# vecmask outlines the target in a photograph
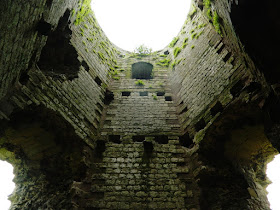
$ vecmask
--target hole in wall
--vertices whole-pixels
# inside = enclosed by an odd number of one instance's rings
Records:
[[[210,111],[212,116],[214,116],[218,113],[223,111],[223,107],[221,103],[218,101],[211,109]]]
[[[185,135],[179,137],[179,141],[180,145],[188,148],[192,148],[194,146],[194,142],[193,141],[190,137],[188,133],[183,134]]]
[[[95,153],[95,157],[100,158],[104,157],[103,156],[103,152],[105,152],[106,148],[106,146],[105,141],[99,140],[96,141]]]
[[[162,136],[155,136],[155,141],[160,144],[168,144],[169,138],[168,140],[168,136],[160,135]]]
[[[188,111],[188,107],[186,105],[185,108],[179,113],[182,114]]]
[[[15,185],[13,181],[12,181],[14,177],[13,170],[13,166],[7,162],[6,161],[2,161],[0,160],[0,199],[1,209],[6,210],[8,210],[11,204],[11,203],[8,199],[8,197],[13,191],[15,187]]]
[[[21,77],[20,75],[19,81],[22,85],[26,85],[27,84],[29,80],[29,76],[27,72],[25,71],[26,72],[22,72]]]
[[[145,141],[143,142],[144,148],[144,152],[148,154],[151,154],[153,151],[154,147],[152,142]]]
[[[153,65],[149,63],[145,62],[140,62],[132,64],[132,78],[135,79],[152,79],[152,75]]]
[[[102,81],[101,80],[97,75],[94,80],[100,87],[102,85]]]
[[[267,176],[271,181],[272,182],[266,189],[268,192],[267,198],[268,198],[270,204],[270,208],[273,210],[275,210],[280,209],[279,190],[280,192],[280,156],[279,154],[274,157],[274,160],[267,164],[267,170],[266,172]]]
[[[50,34],[52,27],[52,25],[51,24],[46,22],[47,21],[41,20],[40,20],[37,25],[36,28],[36,29],[41,35],[48,36]]]
[[[121,135],[109,135],[109,141],[114,143],[119,144],[121,143],[120,136]]]
[[[132,93],[128,91],[124,91],[123,93],[122,91],[122,96],[130,96],[131,94]]]
[[[217,51],[218,54],[220,54],[224,48],[225,46],[223,43],[222,45]]]
[[[172,101],[172,97],[170,96],[165,96],[165,101]]]
[[[197,132],[204,128],[206,125],[206,124],[203,118],[199,120],[195,125],[195,129]]]
[[[165,92],[157,92],[157,96],[164,96],[165,94]]]
[[[139,135],[135,136],[132,137],[132,138],[134,142],[143,142],[145,140],[145,136]]]
[[[113,92],[107,89],[106,90],[104,100],[104,104],[108,105],[114,100],[114,96]]]
[[[87,63],[86,61],[85,63],[84,59],[81,63],[81,64],[86,71],[88,72],[90,68],[89,67]]]
[[[230,89],[230,93],[231,93],[233,97],[237,97],[240,93],[244,86],[244,82],[240,80],[241,81],[239,81]]]
[[[148,92],[146,91],[138,93],[141,95],[139,96],[148,96]]]
[[[224,58],[223,59],[224,62],[227,62],[230,58],[232,54],[231,52],[228,52]]]
[[[167,49],[164,53],[165,55],[169,55],[169,51]]]

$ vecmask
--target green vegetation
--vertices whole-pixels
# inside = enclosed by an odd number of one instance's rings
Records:
[[[192,44],[191,49],[194,49],[195,46],[193,45]]]
[[[180,47],[176,47],[173,52],[175,59],[181,51],[181,48]]]
[[[198,27],[198,29],[200,29],[206,26],[206,24],[200,24]]]
[[[197,11],[195,6],[193,4],[192,6],[192,10],[189,14],[188,17],[189,15],[190,19],[192,19],[196,13]]]
[[[146,56],[151,54],[152,50],[152,49],[147,47],[144,45],[140,45],[140,46],[135,48],[134,53],[141,56]]]
[[[104,61],[106,60],[103,53],[99,52],[98,51],[98,55],[100,58],[101,59]]]
[[[169,47],[174,47],[178,41],[179,39],[179,37],[174,37],[172,41],[169,45]]]
[[[220,19],[221,19],[216,11],[212,12],[211,7],[211,0],[203,0],[203,3],[205,7],[207,10],[206,14],[210,21],[211,19],[213,23],[213,27],[214,26],[217,33],[219,33],[222,37],[222,33],[220,23]]]
[[[159,82],[158,85],[162,87],[164,86],[162,82]]]
[[[84,19],[84,18],[88,16],[88,15],[91,11],[91,5],[90,7],[91,1],[92,0],[84,0],[84,1],[81,5],[80,9],[76,14],[76,19],[74,23],[75,25],[79,25]]]
[[[203,4],[205,8],[209,9],[211,6],[211,0],[203,0]]]
[[[183,43],[182,48],[182,49],[186,47],[188,44],[189,43]]]
[[[152,89],[153,88],[152,85],[148,85],[150,86],[147,88]]]
[[[156,100],[157,100],[157,96],[155,95],[153,95],[153,99]]]
[[[176,65],[176,59],[173,63],[172,61],[171,68],[174,69]]]
[[[113,76],[112,78],[115,80],[119,80],[121,78],[118,76]]]
[[[146,84],[142,81],[144,80],[139,80],[134,83],[139,86],[144,86]]]
[[[84,26],[86,29],[90,29],[89,28],[87,24],[84,24]]]
[[[215,11],[213,15],[213,24],[217,32],[222,36],[222,34],[220,24],[220,18],[216,11]]]
[[[159,55],[159,57],[166,57],[168,56],[164,54],[160,54],[162,55]]]
[[[195,38],[198,39],[200,36],[201,35],[203,34],[203,31],[200,31]]]
[[[164,59],[162,60],[161,60],[155,64],[162,66],[163,67],[168,67],[170,63],[170,59]]]
[[[193,33],[191,36],[192,40],[193,39],[196,37],[197,33]]]

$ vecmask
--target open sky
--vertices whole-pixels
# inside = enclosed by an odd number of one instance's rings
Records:
[[[191,4],[191,0],[92,0],[92,7],[96,17],[101,27],[109,39],[116,45],[124,50],[133,51],[134,49],[142,44],[150,48],[154,51],[160,50],[167,46],[172,41],[173,37],[177,36],[186,19]]]
[[[15,185],[12,180],[14,177],[13,173],[13,169],[12,165],[4,161],[1,161],[0,159],[0,210],[6,210],[8,209],[10,205],[10,201],[8,199],[8,195],[10,195],[13,191],[15,187]]]

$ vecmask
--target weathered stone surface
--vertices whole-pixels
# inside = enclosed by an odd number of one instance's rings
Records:
[[[277,75],[268,70],[264,76],[258,68],[264,71],[263,66],[251,59],[237,35],[244,29],[234,30],[239,5],[232,8],[233,1],[222,0],[212,1],[209,9],[200,1],[195,1],[193,10],[182,28],[175,43],[151,55],[137,55],[121,50],[109,41],[98,24],[93,14],[88,12],[87,1],[6,1],[0,1],[0,115],[0,158],[11,162],[15,168],[17,190],[11,196],[12,204],[11,209],[191,209],[269,209],[265,188],[268,183],[265,173],[266,164],[279,149],[279,87]],[[132,65],[141,61],[153,65],[152,74],[148,77],[139,73],[142,79],[133,79]],[[209,10],[218,18],[209,17]],[[259,58],[263,55],[252,53]],[[269,81],[276,83],[270,87]]]

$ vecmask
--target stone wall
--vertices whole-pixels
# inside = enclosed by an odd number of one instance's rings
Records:
[[[1,2],[1,30],[0,49],[4,52],[1,56],[0,81],[0,158],[14,163],[17,188],[11,197],[13,209],[65,208],[70,209],[195,209],[269,209],[264,189],[268,183],[265,174],[265,165],[276,152],[274,145],[279,145],[277,131],[264,129],[272,123],[271,115],[278,109],[273,104],[275,99],[265,79],[247,53],[234,30],[230,17],[231,1],[217,0],[207,8],[201,1],[193,1],[194,5],[177,38],[166,49],[147,55],[139,55],[120,50],[110,42],[87,7],[90,1],[65,1],[28,2],[10,1]],[[153,67],[151,78],[132,79],[132,65],[139,62],[151,63]],[[273,146],[265,136],[266,131],[273,140]],[[219,15],[218,19],[213,18],[215,14]],[[255,141],[257,131],[259,139]]]

